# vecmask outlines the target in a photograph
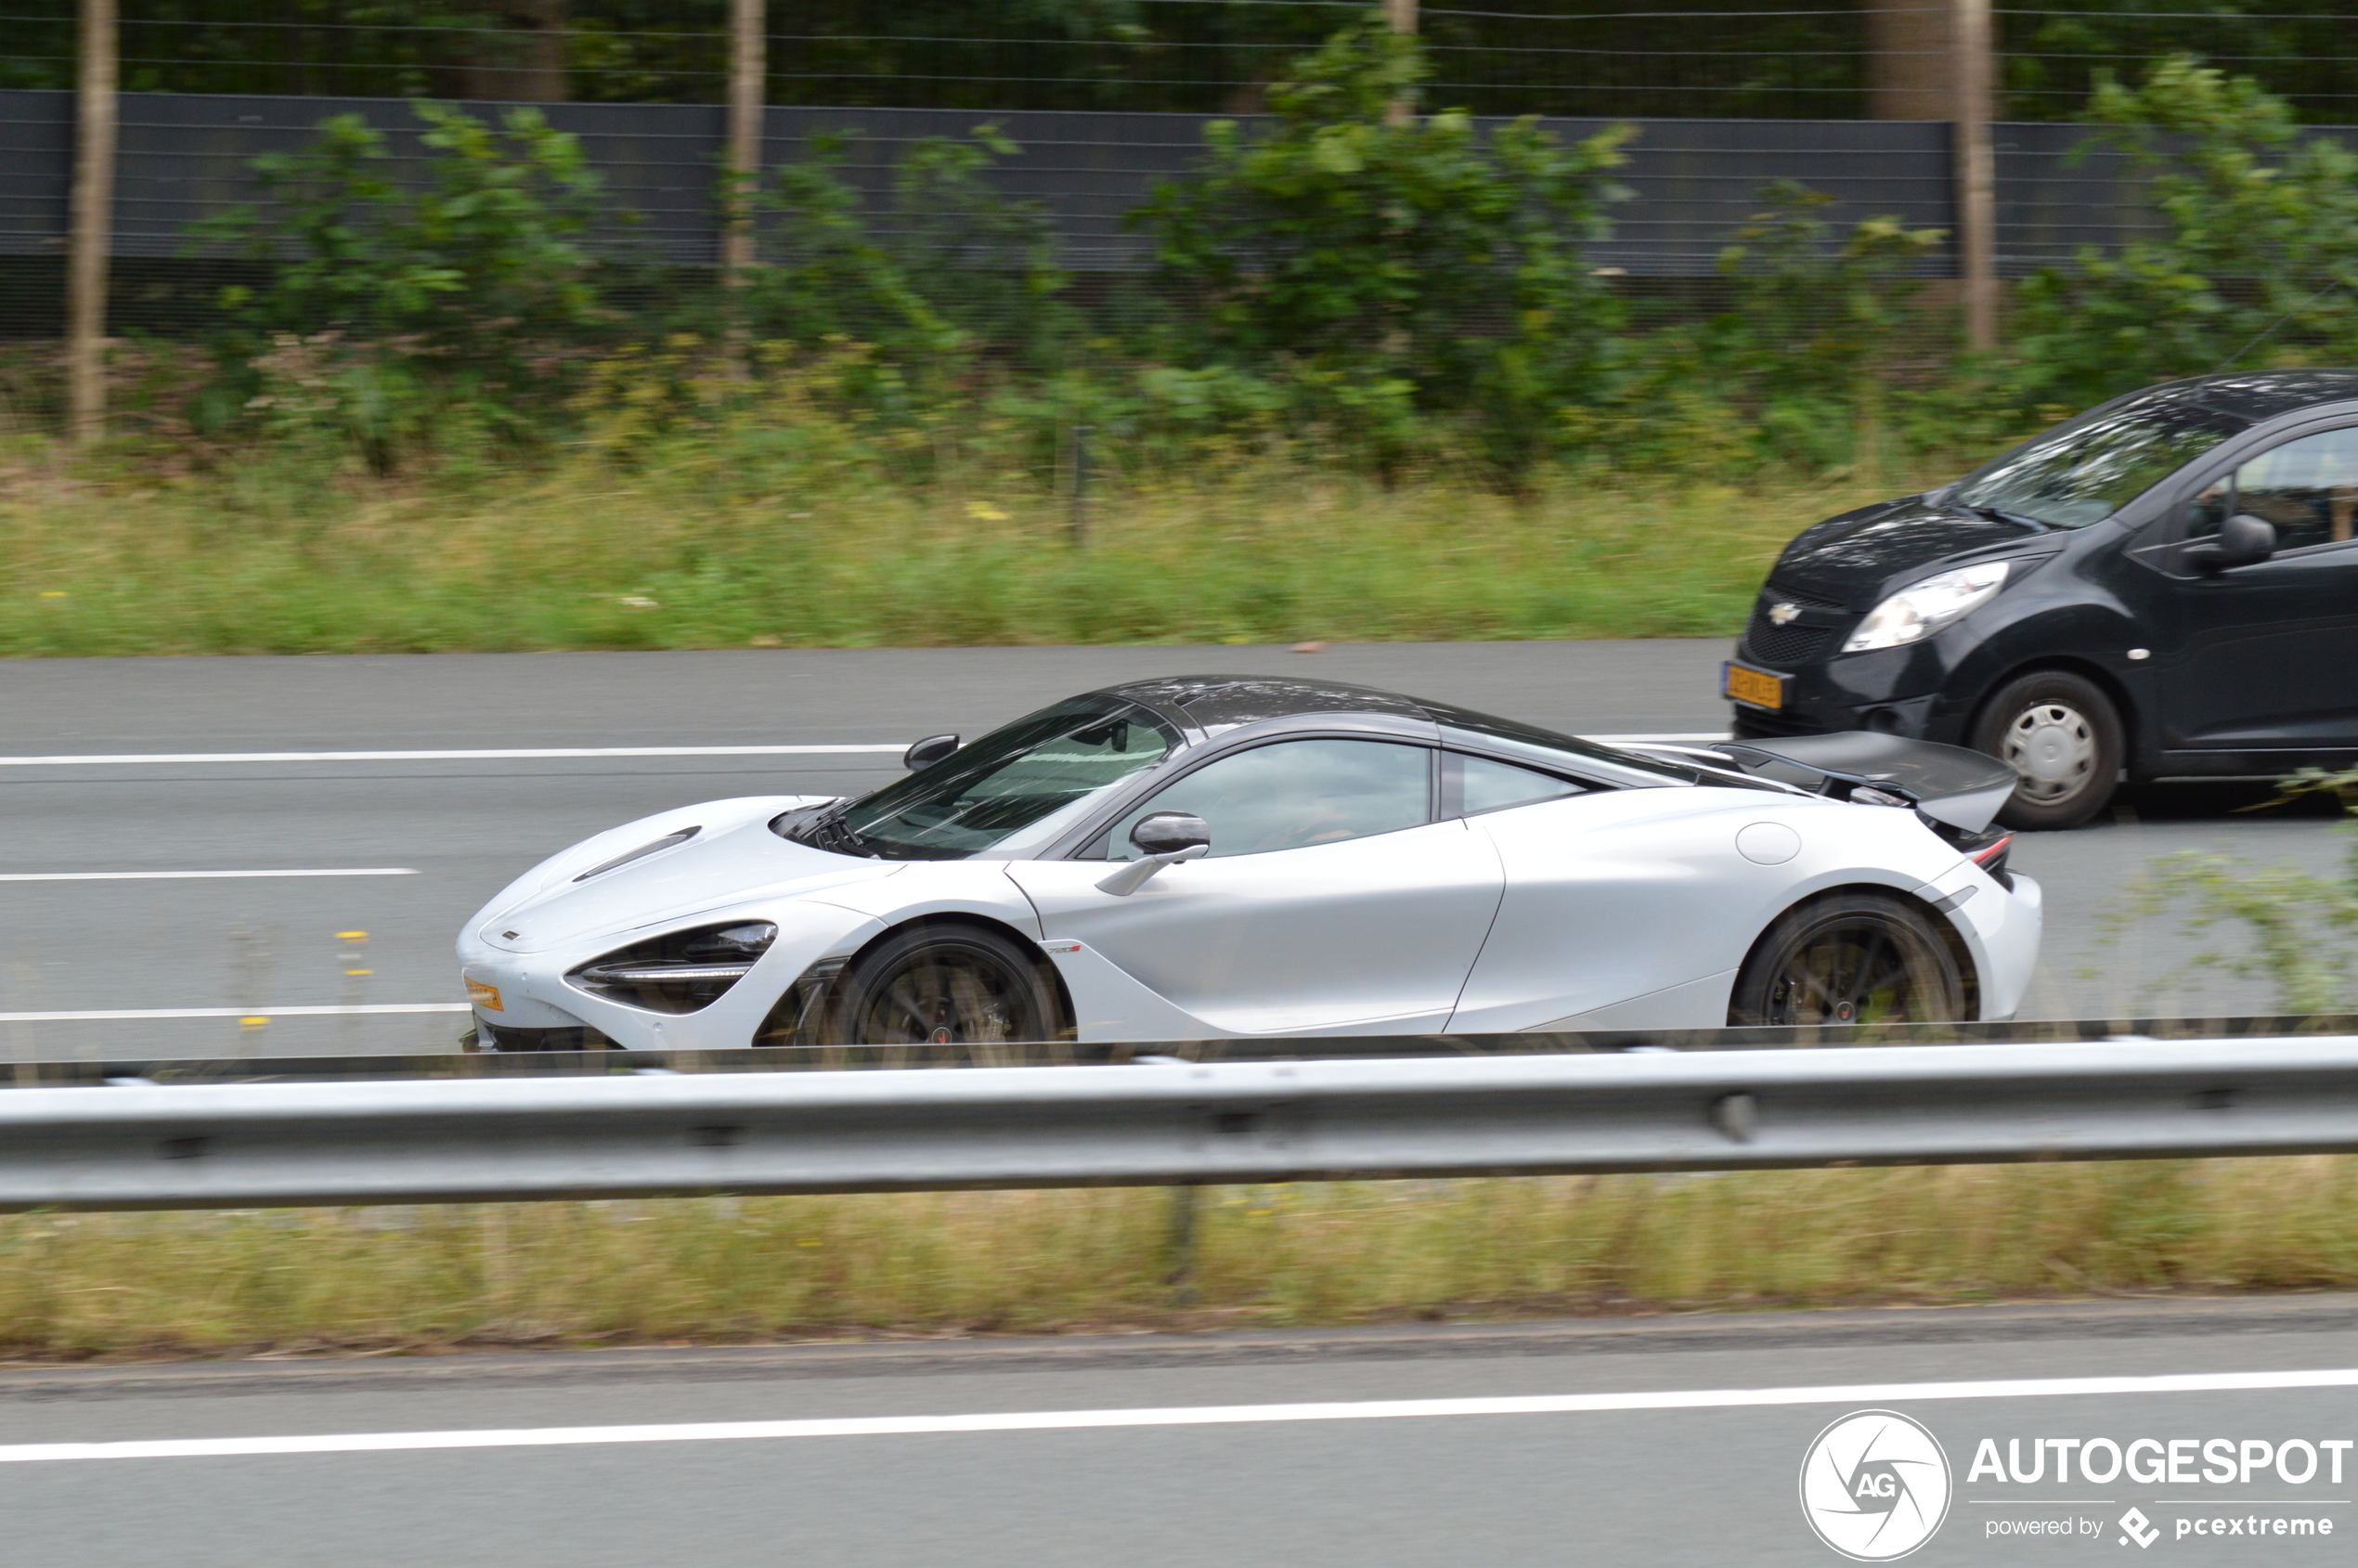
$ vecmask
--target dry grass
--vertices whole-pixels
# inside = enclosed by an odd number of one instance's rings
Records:
[[[1172,1193],[1137,1189],[740,1200],[714,1199],[409,1210],[18,1217],[0,1222],[0,1353],[36,1357],[688,1341],[1348,1323],[1391,1319],[1887,1302],[1926,1303],[2113,1292],[2223,1292],[2358,1287],[2358,1160],[2325,1158],[1220,1188],[1202,1192],[1196,1259],[1185,1292],[1173,1289]]]
[[[1066,503],[1030,476],[978,460],[918,484],[859,464],[828,465],[802,448],[767,464],[752,432],[736,444],[681,445],[628,465],[586,451],[530,471],[452,468],[431,482],[377,481],[291,449],[176,475],[149,455],[76,461],[25,441],[0,447],[0,656],[565,649],[1490,639],[1732,634],[1781,544],[1808,523],[1898,487],[1844,480],[1732,488],[1554,473],[1520,501],[1443,473],[1391,489],[1324,468],[1270,458],[1211,462],[1160,478],[1108,479],[1094,504],[1086,549],[1070,544]]]

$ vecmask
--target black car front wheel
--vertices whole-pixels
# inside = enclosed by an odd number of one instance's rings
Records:
[[[2008,682],[1987,702],[1972,735],[1972,747],[2013,765],[2021,780],[1998,817],[2004,825],[2019,829],[2065,829],[2087,821],[2111,800],[2125,757],[2124,727],[2112,699],[2091,680],[2065,671],[2040,671]]]
[[[1955,1020],[1964,1017],[1966,988],[1957,957],[1922,909],[1897,896],[1863,890],[1830,894],[1791,909],[1762,936],[1739,973],[1727,1019],[1731,1026],[1846,1026]]]
[[[1056,989],[1033,956],[996,932],[971,926],[918,926],[892,934],[862,954],[846,972],[836,991],[835,1037],[845,1043],[872,1045],[1036,1042],[1056,1039],[1060,1032],[1061,1012]]]

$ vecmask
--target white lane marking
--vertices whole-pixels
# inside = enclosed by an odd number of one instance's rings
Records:
[[[464,1013],[472,1010],[469,1003],[442,1003],[438,1004],[317,1005],[277,1007],[19,1012],[0,1013],[0,1023],[157,1020],[188,1019]]]
[[[0,882],[34,882],[320,877],[394,876],[421,875],[414,868],[334,868],[327,869],[223,870],[189,871],[130,871],[67,873],[0,873]]]
[[[2032,1380],[1193,1407],[1077,1410],[647,1425],[32,1444],[0,1446],[0,1462],[192,1458],[829,1437],[928,1434],[1727,1408],[1825,1404],[1885,1406],[1916,1401],[2358,1387],[2358,1368],[2326,1370]]]
[[[905,751],[906,743],[710,746],[659,746],[586,748],[533,748],[378,751],[0,756],[0,766],[136,766],[167,764],[315,763],[617,758],[897,755]],[[1727,740],[1726,732],[1692,733],[1601,734],[1585,737],[1600,744],[1648,742],[1673,744]]]
[[[161,764],[357,762],[566,758],[898,754],[906,751],[906,743],[892,744],[569,748],[451,749],[369,751],[0,756],[0,766],[129,766]]]

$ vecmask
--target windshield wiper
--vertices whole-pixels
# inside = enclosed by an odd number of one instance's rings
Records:
[[[867,858],[876,858],[874,852],[866,848],[857,835],[844,825],[842,818],[847,808],[840,806],[823,810],[819,815],[799,826],[797,836],[805,843],[826,851]]]
[[[2054,525],[2034,517],[1992,507],[1956,502],[1952,504],[1970,513],[1989,520],[2002,522],[2031,528],[2040,532],[2052,531]]]

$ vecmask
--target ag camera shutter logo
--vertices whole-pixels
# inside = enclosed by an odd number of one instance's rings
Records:
[[[1865,1410],[1841,1418],[1820,1432],[1806,1454],[1800,1475],[1800,1497],[1805,1517],[1820,1540],[1838,1554],[1857,1562],[1880,1562],[1904,1558],[1930,1539],[1944,1521],[1952,1500],[1952,1479],[1945,1453],[1928,1430],[1906,1416],[1885,1410]]]

